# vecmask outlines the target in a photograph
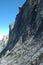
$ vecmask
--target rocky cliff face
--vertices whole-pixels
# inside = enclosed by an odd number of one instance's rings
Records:
[[[0,57],[2,57],[2,59],[0,59],[0,65],[2,64],[3,65],[43,65],[43,0],[26,0],[26,2],[22,5],[24,6],[19,7],[19,12],[16,17],[15,23],[11,24],[10,23],[9,29],[10,27],[9,34],[9,38],[8,43],[5,49],[0,53]],[[4,55],[4,59],[3,56],[2,55]]]
[[[8,39],[9,39],[8,35],[4,35],[2,39],[1,41],[0,39],[0,54],[1,52],[7,45]]]

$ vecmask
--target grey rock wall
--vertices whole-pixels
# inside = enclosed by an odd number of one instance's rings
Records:
[[[2,64],[3,65],[43,65],[43,0],[26,0],[26,1],[23,5],[22,7],[19,7],[20,11],[19,12],[16,16],[16,18],[15,23],[11,24],[10,24],[9,28],[10,28],[9,34],[9,38],[8,43],[5,49],[0,53],[0,57],[2,57],[2,59],[0,63],[0,65]],[[4,59],[2,55],[6,56],[5,57]]]

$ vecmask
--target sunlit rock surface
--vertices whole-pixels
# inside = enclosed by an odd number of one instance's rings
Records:
[[[43,65],[43,0],[26,0],[26,1],[21,8],[20,6],[19,8],[20,10],[16,17],[15,23],[11,24],[9,28],[10,28],[9,34],[9,38],[8,43],[5,49],[3,49],[3,50],[0,54],[0,65]]]
[[[7,44],[9,37],[8,35],[4,35],[2,39],[1,41],[0,39],[0,54],[1,52],[7,45]]]

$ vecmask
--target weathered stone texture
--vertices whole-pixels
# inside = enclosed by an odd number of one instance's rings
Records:
[[[9,38],[8,44],[6,48],[4,49],[0,55],[5,55],[3,54],[7,55],[4,60],[6,63],[6,65],[7,65],[7,61],[8,63],[8,65],[39,65],[43,64],[43,0],[26,0],[26,1],[21,8],[20,6],[19,8],[20,10],[16,17],[15,23],[14,23],[10,25]],[[7,52],[9,49],[10,53],[8,53],[8,56],[6,52]],[[3,63],[3,60],[0,62]]]

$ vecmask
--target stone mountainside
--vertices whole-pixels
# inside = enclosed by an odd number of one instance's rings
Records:
[[[1,41],[0,39],[0,54],[1,52],[7,45],[8,39],[9,39],[8,35],[4,35],[2,39]]]
[[[7,46],[6,46],[4,50],[3,48],[3,50],[0,54],[0,65],[43,65],[43,0],[26,0],[26,2],[20,7],[19,8],[19,12],[16,17],[15,23],[10,24],[9,27],[10,28],[9,33],[9,38]]]

